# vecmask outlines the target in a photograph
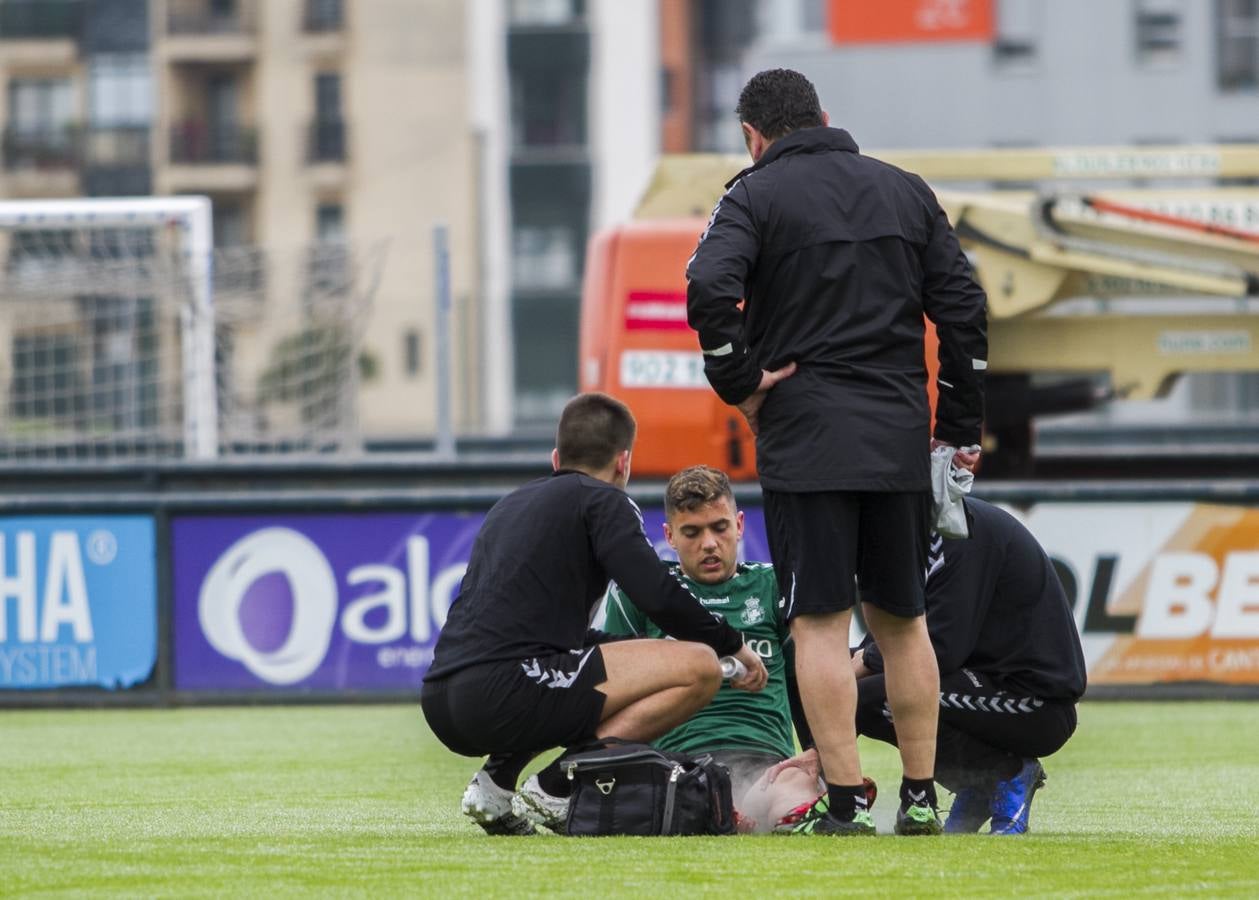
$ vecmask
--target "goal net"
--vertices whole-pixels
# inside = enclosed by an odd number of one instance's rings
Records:
[[[356,410],[361,338],[383,259],[383,248],[357,254],[345,245],[322,244],[283,253],[247,247],[211,250],[209,202],[202,197],[121,200],[19,201],[0,203],[0,463],[220,458],[255,454],[350,453],[360,449]]]

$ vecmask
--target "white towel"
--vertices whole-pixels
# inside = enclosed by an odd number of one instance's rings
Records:
[[[947,445],[940,445],[931,452],[931,477],[933,501],[933,518],[935,531],[946,539],[958,539],[970,537],[963,501],[963,497],[970,493],[975,478],[971,471],[953,465],[953,459],[959,448]],[[962,448],[968,452],[978,452],[978,447]]]

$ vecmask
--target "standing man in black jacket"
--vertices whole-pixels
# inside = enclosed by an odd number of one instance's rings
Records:
[[[464,791],[463,812],[492,834],[530,834],[536,824],[563,831],[570,789],[556,760],[516,792],[516,781],[527,762],[542,751],[606,736],[649,742],[680,724],[710,701],[723,681],[717,656],[734,655],[748,671],[730,683],[737,688],[760,691],[768,677],[762,661],[724,619],[711,615],[656,555],[636,505],[625,493],[636,426],[629,409],[606,394],[582,394],[567,403],[559,422],[552,475],[529,483],[499,501],[487,515],[472,548],[467,571],[440,635],[421,695],[423,713],[432,731],[449,749],[462,755],[491,757]],[[606,590],[611,579],[673,640],[651,639],[605,643],[611,636],[588,629],[593,609]]]
[[[987,356],[985,298],[935,197],[921,178],[860,154],[848,132],[830,128],[811,82],[795,71],[773,69],[754,76],[743,89],[737,110],[753,165],[730,181],[687,268],[689,324],[698,332],[708,380],[722,399],[740,409],[754,430],[771,552],[797,651],[796,665],[802,701],[827,774],[828,792],[798,827],[802,833],[869,834],[875,830],[866,810],[854,725],[856,684],[846,650],[851,613],[860,586],[864,616],[887,658],[887,686],[904,768],[897,833],[931,834],[940,832],[933,780],[939,678],[922,614],[930,512],[929,453],[933,442],[926,388],[923,314],[935,324],[941,348],[935,441],[961,448],[979,444],[982,415],[982,378]],[[973,468],[978,451],[957,453],[957,463]]]
[[[1031,800],[1045,777],[1039,758],[1060,750],[1076,728],[1076,703],[1086,689],[1085,662],[1073,612],[1051,561],[1030,532],[1009,513],[976,499],[966,499],[971,537],[934,543],[926,593],[926,621],[939,666],[941,686],[936,779],[956,794],[945,831],[975,833],[990,817],[992,834],[1023,834],[1028,828]],[[895,744],[894,714],[886,705],[883,656],[877,643],[869,643],[852,657],[859,688],[858,733]]]

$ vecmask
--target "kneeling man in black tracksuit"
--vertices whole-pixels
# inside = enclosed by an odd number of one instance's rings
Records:
[[[1045,777],[1039,759],[1062,748],[1076,727],[1076,703],[1086,688],[1085,663],[1073,613],[1050,559],[1029,531],[1007,512],[977,499],[965,500],[972,533],[966,540],[933,540],[926,587],[926,622],[939,665],[941,690],[935,779],[957,795],[945,827],[946,832],[976,832],[991,818],[993,834],[1018,834],[1027,831],[1031,799]],[[896,737],[884,682],[882,656],[876,643],[869,642],[852,657],[859,689],[857,727],[858,733],[894,744]]]
[[[711,615],[658,557],[644,531],[641,513],[625,492],[635,432],[634,418],[623,403],[594,392],[569,401],[560,419],[551,475],[523,486],[498,502],[487,514],[473,546],[466,574],[437,642],[420,700],[431,731],[454,753],[490,757],[465,790],[462,811],[491,834],[532,834],[535,823],[563,832],[570,788],[556,760],[515,791],[523,767],[540,752],[608,736],[651,742],[684,721],[710,701],[723,681],[718,655],[734,655],[748,671],[731,682],[735,688],[759,691],[768,679],[762,660],[723,618]],[[611,580],[672,640],[649,639],[609,642],[612,636],[589,629],[589,619]]]

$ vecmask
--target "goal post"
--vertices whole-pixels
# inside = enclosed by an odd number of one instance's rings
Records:
[[[89,463],[165,459],[208,461],[230,457],[361,452],[358,418],[360,376],[372,377],[374,358],[362,348],[367,319],[385,262],[385,244],[362,249],[335,242],[274,246],[213,246],[211,202],[205,196],[0,201],[0,466],[56,461]]]
[[[42,231],[158,227],[168,227],[176,229],[177,252],[187,274],[191,302],[182,309],[184,444],[188,457],[204,460],[216,458],[218,448],[212,272],[213,237],[211,200],[204,196],[29,200],[0,200],[0,229]]]

